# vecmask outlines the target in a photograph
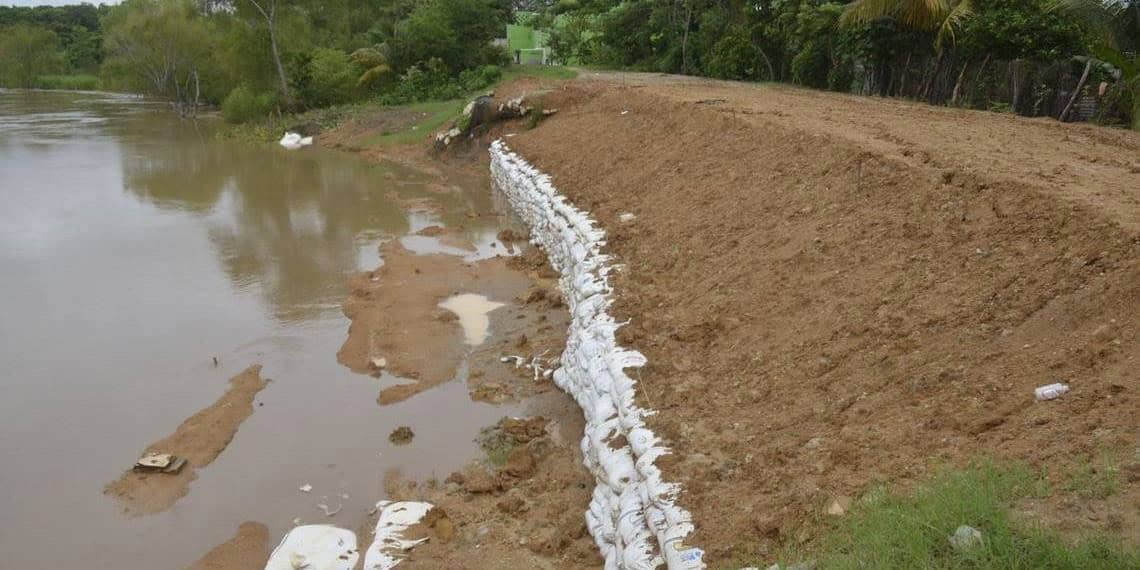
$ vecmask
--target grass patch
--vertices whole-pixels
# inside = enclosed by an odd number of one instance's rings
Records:
[[[1067,491],[1087,499],[1105,499],[1115,494],[1119,489],[1119,466],[1110,454],[1102,452],[1097,460],[1082,458],[1077,467],[1070,475],[1063,488]]]
[[[573,68],[560,66],[512,65],[504,69],[503,74],[502,82],[507,81],[521,77],[531,77],[560,80],[567,80],[576,78],[578,74],[577,70]]]
[[[1018,499],[1048,495],[1048,487],[1043,477],[1023,466],[1000,466],[986,461],[963,469],[943,471],[909,495],[893,493],[881,487],[874,489],[854,504],[849,514],[835,525],[810,551],[786,553],[788,559],[815,560],[821,569],[905,568],[910,569],[1099,569],[1140,568],[1140,550],[1128,548],[1106,536],[1089,536],[1076,543],[1067,542],[1050,530],[1022,524],[1012,519],[1010,509]],[[982,531],[983,544],[969,549],[953,549],[948,539],[960,525],[968,525]]]
[[[70,90],[85,90],[89,91],[101,89],[101,81],[98,76],[87,74],[76,74],[74,75],[48,75],[40,76],[37,80],[37,87],[43,89]]]
[[[422,119],[404,129],[398,131],[378,134],[368,138],[362,144],[367,147],[408,144],[418,142],[424,139],[460,114],[466,104],[466,100],[457,99],[448,101],[426,102],[396,107],[386,107],[385,109],[406,111],[416,113],[427,113]]]

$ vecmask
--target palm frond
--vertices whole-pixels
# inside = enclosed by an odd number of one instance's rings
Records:
[[[936,38],[935,48],[940,50],[948,43],[952,46],[956,40],[956,32],[962,25],[965,21],[974,15],[972,0],[962,0],[953,6],[940,25]]]

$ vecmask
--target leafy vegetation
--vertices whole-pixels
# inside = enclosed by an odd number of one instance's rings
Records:
[[[1140,567],[1140,552],[1100,535],[1089,535],[1075,542],[1016,518],[1010,511],[1020,499],[1045,497],[1050,491],[1042,476],[1022,466],[1002,466],[987,461],[960,470],[942,471],[911,494],[894,493],[880,487],[873,490],[853,505],[851,511],[827,533],[816,547],[785,555],[789,559],[811,559],[825,569],[888,568],[960,569],[1071,569],[1076,570],[1133,568]],[[981,531],[981,542],[971,546],[954,547],[948,539],[963,524]]]
[[[1077,100],[1092,100],[1095,117],[1106,122],[1130,120],[1140,129],[1137,39],[1140,35],[1140,0],[853,0],[762,0],[746,2],[711,0],[560,0],[546,3],[543,12],[531,21],[548,31],[555,60],[576,64],[697,75],[740,80],[785,81],[818,88],[920,99],[937,104],[961,105],[979,109],[1006,108],[1021,115],[1072,118]]]

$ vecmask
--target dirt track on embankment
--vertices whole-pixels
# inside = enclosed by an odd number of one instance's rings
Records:
[[[631,320],[618,338],[649,357],[638,384],[639,403],[660,413],[647,421],[677,452],[661,460],[667,479],[684,484],[681,504],[692,511],[698,530],[694,543],[707,549],[712,567],[742,553],[762,556],[777,544],[806,539],[832,499],[856,496],[877,480],[905,485],[921,479],[941,463],[957,464],[983,455],[1028,461],[1061,482],[1082,459],[1109,454],[1120,468],[1120,491],[1106,502],[1055,494],[1037,515],[1071,530],[1091,525],[1136,540],[1140,469],[1136,414],[1140,406],[1140,134],[1102,128],[795,89],[638,74],[587,74],[546,94],[545,107],[560,110],[536,129],[505,139],[511,148],[549,174],[557,188],[604,225],[617,264],[615,318]],[[1073,390],[1056,402],[1034,402],[1033,387],[1065,381]],[[500,88],[500,97],[535,89],[534,81]]]

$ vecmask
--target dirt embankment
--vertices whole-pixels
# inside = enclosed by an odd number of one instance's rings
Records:
[[[171,507],[188,492],[190,483],[197,477],[195,471],[212,463],[224,450],[236,434],[242,422],[252,415],[255,395],[268,385],[268,381],[260,377],[261,365],[253,365],[231,379],[229,389],[216,402],[188,418],[170,435],[148,446],[143,454],[154,453],[173,454],[186,460],[185,466],[176,474],[138,472],[131,470],[124,472],[121,477],[106,486],[105,493],[116,498],[128,514],[135,516],[159,513]]]
[[[906,484],[926,476],[936,464],[990,456],[1028,461],[1059,481],[1084,459],[1109,454],[1120,467],[1120,490],[1107,501],[1075,501],[1059,492],[1052,499],[1071,527],[1097,526],[1126,537],[1139,537],[1140,462],[1135,415],[1140,406],[1140,136],[1128,132],[784,88],[640,75],[582,79],[550,94],[546,106],[561,109],[538,128],[504,140],[551,177],[559,190],[602,222],[617,260],[615,317],[630,320],[618,338],[649,357],[637,390],[642,405],[661,412],[647,421],[677,452],[659,461],[669,479],[684,484],[681,503],[695,515],[697,544],[708,549],[712,566],[741,554],[762,555],[780,543],[803,541],[833,498],[856,496],[875,480]],[[1057,401],[1034,402],[1033,387],[1065,381],[1073,390]]]

